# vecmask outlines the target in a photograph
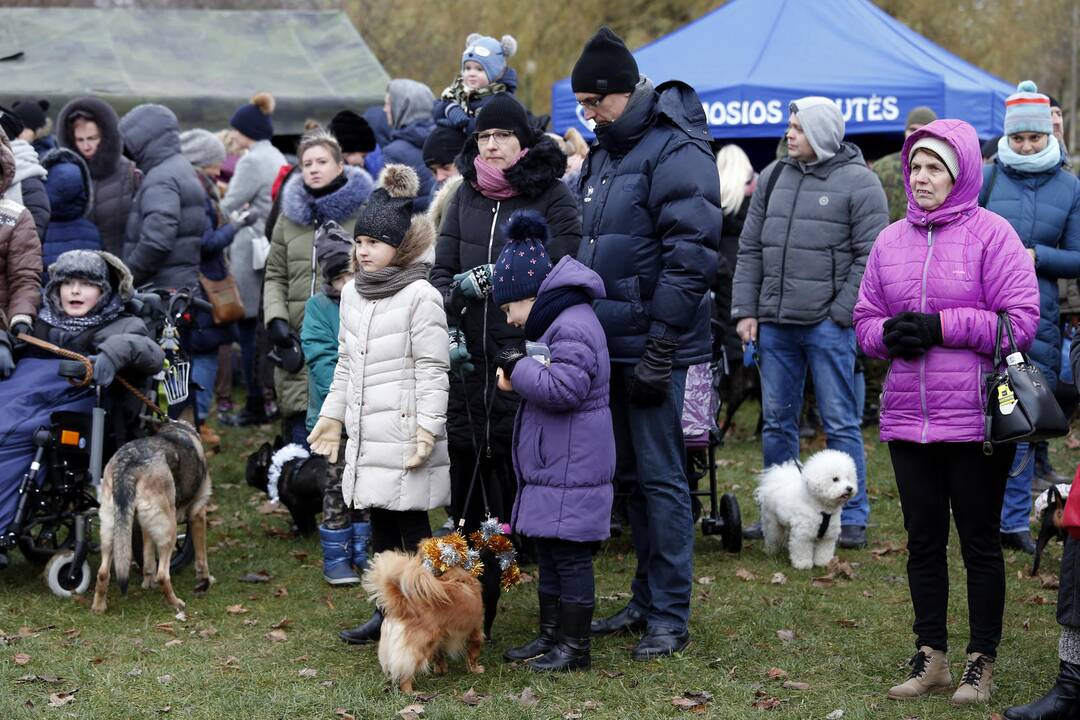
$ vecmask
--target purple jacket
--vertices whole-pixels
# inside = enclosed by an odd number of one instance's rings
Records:
[[[550,367],[528,357],[516,363],[511,378],[514,389],[523,399],[517,414],[514,428],[513,457],[519,487],[512,515],[513,528],[522,535],[582,542],[603,540],[609,536],[615,462],[615,446],[609,403],[610,361],[604,332],[590,304],[578,304],[565,309],[538,340],[550,348]],[[555,288],[580,287],[594,299],[604,298],[604,286],[601,277],[571,257],[563,257],[549,274],[538,290],[538,297]]]
[[[940,207],[928,213],[917,206],[910,192],[908,164],[903,169],[908,198],[907,218],[892,224],[879,234],[868,259],[854,313],[854,325],[861,348],[868,356],[889,359],[883,340],[883,322],[905,310],[940,314],[944,344],[913,360],[892,358],[881,399],[880,433],[881,441],[902,440],[922,443],[983,441],[984,436],[985,374],[991,370],[998,311],[1008,311],[1019,347],[1025,351],[1031,345],[1039,319],[1039,294],[1033,262],[1009,222],[976,204],[982,181],[981,152],[976,133],[970,125],[960,120],[938,120],[916,131],[905,142],[901,157],[907,157],[911,145],[926,134],[947,141],[957,153],[959,170],[952,192]]]

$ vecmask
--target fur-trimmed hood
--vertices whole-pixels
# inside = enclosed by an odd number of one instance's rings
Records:
[[[67,221],[89,216],[92,212],[94,200],[93,182],[89,167],[80,154],[64,147],[58,147],[45,155],[42,159],[41,164],[49,174],[46,180],[46,190],[49,197],[52,220]]]
[[[538,197],[556,182],[560,182],[565,173],[567,160],[566,156],[551,138],[542,135],[523,158],[505,172],[506,178],[514,189],[526,197]],[[456,158],[455,163],[464,180],[475,186],[477,177],[474,162],[479,153],[475,137],[470,136],[466,142],[460,155]]]
[[[99,255],[106,265],[108,273],[108,281],[113,293],[117,295],[122,303],[129,301],[134,295],[133,278],[129,269],[120,258],[106,251],[100,250],[76,250],[72,253],[93,253]],[[57,262],[52,264],[48,269],[50,275],[49,282],[43,290],[43,294],[47,296],[56,291],[60,284],[66,279],[67,275],[62,268],[58,267],[59,263],[64,262],[65,255],[72,256],[66,252]]]
[[[87,96],[72,100],[63,107],[57,117],[56,124],[56,133],[59,145],[75,151],[74,131],[69,118],[76,112],[81,112],[91,116],[101,132],[101,141],[96,153],[87,163],[93,178],[99,180],[111,176],[119,170],[123,151],[123,143],[118,129],[119,118],[115,110],[109,104],[97,97]]]
[[[15,158],[5,134],[0,131],[0,195],[6,192],[12,184],[15,176]]]
[[[290,220],[302,226],[312,226],[317,216],[323,221],[332,220],[339,223],[354,215],[374,189],[374,183],[368,173],[362,169],[346,165],[344,170],[347,180],[345,185],[331,194],[318,198],[311,195],[304,185],[302,173],[294,173],[286,182],[281,194],[281,212]]]
[[[434,226],[436,233],[440,230],[443,218],[463,179],[460,175],[456,175],[445,180],[435,193],[427,212]]]

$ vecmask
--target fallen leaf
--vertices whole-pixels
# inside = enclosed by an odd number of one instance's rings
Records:
[[[56,684],[62,682],[65,680],[61,677],[50,675],[25,675],[16,679],[16,684],[22,684],[39,682],[49,684]]]
[[[396,714],[403,720],[417,720],[425,714],[425,710],[423,705],[414,703],[405,707]]]
[[[309,668],[305,667],[298,671],[298,676],[304,678],[313,678],[317,676],[317,670],[313,668]]]
[[[256,512],[261,515],[284,514],[288,514],[288,509],[284,507],[281,503],[275,503],[269,500],[267,500],[256,507]]]
[[[423,693],[414,693],[414,698],[417,702],[422,703],[426,703],[431,701],[440,695],[438,692]]]
[[[177,632],[172,622],[162,623],[155,625],[155,629],[159,631],[173,636],[177,636]]]
[[[272,642],[284,642],[288,639],[285,630],[275,629],[267,633],[264,637]]]
[[[760,710],[772,710],[777,708],[782,704],[782,700],[774,697],[764,696],[751,703],[751,707]]]
[[[539,703],[539,697],[534,692],[531,687],[526,686],[518,696],[512,696],[512,699],[525,707],[536,707]]]
[[[1049,574],[1040,574],[1038,577],[1040,584],[1043,589],[1050,589],[1055,590],[1059,588],[1060,583],[1057,575]]]
[[[335,715],[342,720],[355,720],[355,716],[350,713],[347,709],[343,707],[339,707],[334,710]]]
[[[164,706],[157,711],[162,714],[167,714],[171,712],[172,708],[171,706]]]
[[[273,629],[284,629],[292,623],[288,617],[283,617],[280,621],[270,626]]]
[[[81,633],[80,629],[72,628],[64,631],[63,635],[69,639],[73,639],[77,638]]]
[[[287,597],[289,593],[286,586],[280,586],[274,591],[273,596],[278,598],[283,597]]]
[[[702,576],[696,579],[697,584],[705,585],[712,584],[714,577],[712,576]]]
[[[210,638],[218,633],[217,629],[211,626],[198,631],[198,634],[201,638],[206,639]]]
[[[239,580],[240,582],[249,583],[266,583],[271,580],[271,576],[268,571],[264,570],[245,574]]]
[[[463,703],[467,705],[474,706],[478,705],[488,697],[477,693],[474,688],[471,687],[458,699]]]
[[[16,653],[13,657],[13,661],[15,665],[19,666],[23,666],[29,663],[31,659],[31,656],[25,653]]]
[[[125,674],[129,677],[140,677],[144,672],[139,668],[134,668]]]
[[[238,669],[240,661],[238,657],[234,656],[227,656],[224,660],[220,661],[220,665],[222,668],[233,669]]]
[[[172,682],[173,678],[171,674],[165,674],[156,678],[160,684],[169,684]]]
[[[51,707],[62,707],[73,701],[77,688],[68,691],[50,694],[48,705]]]
[[[786,584],[788,580],[785,574],[781,572],[777,572],[772,575],[770,580],[770,584],[777,585],[781,585]]]
[[[30,627],[23,626],[17,631],[16,637],[24,639],[30,637],[34,634]]]
[[[179,639],[174,639],[167,641],[164,645],[165,649],[166,648],[174,647],[183,644],[183,640]]]
[[[856,579],[856,574],[853,566],[850,562],[834,557],[829,563],[827,567],[830,574],[843,577],[850,580]]]
[[[782,629],[777,631],[777,636],[782,642],[787,643],[794,641],[796,637],[796,635],[794,631],[787,629]]]
[[[241,604],[235,604],[226,607],[226,611],[228,614],[235,615],[245,614],[249,611]]]
[[[835,621],[838,626],[846,628],[854,628],[859,626],[859,624],[856,620],[842,618]]]
[[[291,550],[289,554],[299,561],[302,562],[308,558],[309,554],[307,551],[301,550]]]
[[[328,609],[333,610],[336,608],[331,595],[327,594],[324,599],[324,602],[328,608]]]
[[[840,720],[844,715],[843,709],[835,709],[826,716],[826,720]]]
[[[752,572],[744,568],[738,568],[735,573],[736,577],[742,580],[747,582],[751,582],[756,580],[756,575]]]
[[[834,577],[830,574],[826,574],[828,575],[813,578],[811,582],[812,587],[821,588],[828,588],[834,586]]]
[[[600,707],[600,702],[592,700],[588,700],[583,703],[583,709],[588,710],[592,710],[596,709]]]
[[[792,681],[788,680],[790,681],[785,681],[782,685],[783,689],[794,690],[798,690],[802,691],[810,689],[810,684],[803,682]]]
[[[672,703],[676,708],[693,713],[704,713],[706,710],[706,706],[712,699],[712,694],[705,691],[688,691],[677,697],[672,698]]]
[[[621,677],[624,673],[620,671],[616,671],[604,670],[600,672],[604,676],[610,679]]]
[[[564,720],[582,720],[583,716],[581,712],[576,710],[570,710],[563,713],[562,718]]]
[[[770,680],[774,680],[788,677],[788,673],[784,670],[776,667],[773,667],[768,671],[767,676]]]

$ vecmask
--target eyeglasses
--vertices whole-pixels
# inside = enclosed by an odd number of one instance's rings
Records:
[[[578,104],[587,109],[594,110],[603,102],[608,95],[604,94],[583,99],[578,101]]]
[[[514,136],[513,132],[502,130],[494,130],[490,131],[474,133],[478,146],[484,146],[491,140],[495,141],[496,145],[504,145],[510,138]]]

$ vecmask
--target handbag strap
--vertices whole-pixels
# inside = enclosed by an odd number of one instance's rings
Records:
[[[1003,328],[1008,337],[1009,345],[1009,355],[1018,351],[1018,347],[1016,343],[1010,317],[1006,311],[1000,311],[998,314],[998,322],[996,334],[993,361],[993,367],[995,371],[999,368],[1003,359],[1002,354],[1002,338]]]

